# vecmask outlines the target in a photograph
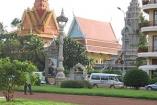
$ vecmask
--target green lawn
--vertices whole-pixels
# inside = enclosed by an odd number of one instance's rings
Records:
[[[7,102],[3,100],[0,100],[0,105],[75,105],[73,104],[64,103],[58,102],[54,102],[46,101],[32,100],[16,100],[12,102]]]
[[[83,95],[98,96],[105,96],[118,97],[135,98],[144,99],[148,99],[157,100],[157,91],[152,91],[142,90],[126,89],[118,89],[102,88],[94,88],[90,89],[82,88],[83,89],[62,88],[49,85],[45,85],[47,86],[33,86],[32,88],[34,92],[52,93],[65,94]],[[19,89],[22,90],[22,89],[23,88]]]

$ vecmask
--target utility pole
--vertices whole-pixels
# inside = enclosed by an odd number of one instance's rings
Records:
[[[123,39],[122,44],[122,52],[123,58],[122,56],[123,59],[122,70],[122,74],[124,77],[126,66],[126,58],[125,60],[126,54],[126,42],[125,44],[126,40],[126,12],[119,7],[116,8],[121,11],[123,13],[124,17],[124,33],[122,33],[123,37],[122,35],[122,41]]]

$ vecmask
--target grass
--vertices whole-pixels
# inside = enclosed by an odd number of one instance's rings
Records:
[[[74,105],[74,104],[69,104],[69,103],[61,103],[61,102],[39,101],[39,100],[16,100],[11,102],[7,102],[5,100],[0,100],[0,105]],[[76,104],[75,105],[76,105]]]
[[[146,99],[157,100],[157,91],[152,91],[142,90],[126,89],[118,89],[102,88],[95,88],[91,89],[83,88],[79,89],[69,88],[62,88],[54,86],[48,85],[44,85],[46,86],[33,86],[32,88],[34,92],[50,93],[65,94],[82,95],[99,96],[116,97],[134,98],[141,99]],[[20,90],[23,91],[22,87]]]

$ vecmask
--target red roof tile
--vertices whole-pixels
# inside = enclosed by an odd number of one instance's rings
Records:
[[[78,22],[81,29],[84,34],[86,39],[91,39],[105,41],[113,42],[117,43],[117,40],[112,28],[111,24],[108,22],[104,22],[93,20],[83,18],[79,17],[76,17],[77,21]]]
[[[117,55],[119,50],[120,50],[121,46],[120,44],[116,43],[109,43],[104,41],[102,42],[100,41],[86,40],[86,48],[87,52],[91,52],[98,53],[108,54]]]
[[[87,45],[86,48],[87,52],[92,52],[97,53],[106,54],[117,55],[117,49],[113,48],[105,47],[93,46]]]

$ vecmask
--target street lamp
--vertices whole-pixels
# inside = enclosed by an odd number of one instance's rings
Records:
[[[63,81],[65,78],[64,70],[63,63],[63,58],[64,60],[63,55],[63,47],[64,39],[63,41],[64,37],[64,28],[68,20],[68,18],[64,16],[64,12],[62,8],[61,14],[58,18],[57,16],[57,20],[56,18],[59,28],[59,47],[58,62],[57,73],[56,78],[56,82],[59,86],[62,80]]]
[[[124,17],[124,23],[125,21],[124,26],[124,31],[121,32],[125,32],[121,34],[123,34],[123,43],[122,47],[123,61],[122,72],[123,76],[125,73],[125,69],[126,63],[125,59],[126,55],[125,57],[126,53],[126,41],[125,43],[126,39],[126,12],[119,7],[116,8],[121,11],[123,13]]]
[[[123,11],[124,17],[125,19],[125,14],[126,14],[124,10],[123,10],[119,7],[116,8],[121,11],[122,13]]]

